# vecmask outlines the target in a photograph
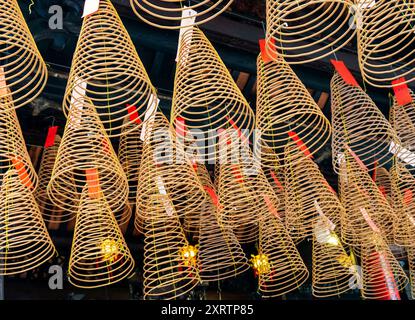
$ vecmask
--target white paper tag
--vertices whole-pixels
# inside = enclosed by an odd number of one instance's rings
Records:
[[[86,93],[87,83],[81,79],[77,77],[75,79],[75,84],[71,97],[71,109],[74,108],[74,110],[71,110],[71,116],[68,120],[69,125],[73,127],[71,128],[78,128],[81,122],[81,116]]]
[[[4,68],[2,67],[0,67],[0,96],[3,96],[8,94],[7,88],[7,84],[6,82]]]
[[[317,200],[314,200],[314,204],[317,211],[322,219],[325,221],[328,226],[329,230],[333,231],[334,230],[336,226],[335,225],[323,212],[323,211],[320,206]]]
[[[160,100],[155,96],[153,95],[152,94],[149,100],[145,114],[140,136],[140,138],[144,143],[147,131],[150,132],[152,131],[152,127]]]
[[[164,205],[166,212],[168,216],[172,216],[174,213],[174,209],[167,194],[164,183],[161,177],[160,176],[156,176],[156,182],[159,192],[162,196],[163,205]]]
[[[176,58],[176,62],[178,62],[182,43],[182,40],[185,33],[189,30],[192,30],[189,32],[191,35],[190,37],[186,37],[186,41],[185,45],[190,47],[190,43],[192,38],[193,33],[192,29],[196,18],[197,12],[191,9],[187,9],[186,5],[184,11],[183,9],[182,15],[181,26],[179,36],[177,53]],[[182,58],[181,63],[186,63],[189,52],[190,51],[186,50]]]
[[[389,152],[390,152],[398,157],[399,159],[408,164],[415,167],[415,154],[412,152],[396,144],[392,141],[389,148]]]
[[[82,18],[83,18],[98,11],[99,9],[100,0],[85,0],[84,8]]]
[[[368,213],[365,208],[361,207],[360,206],[360,210],[364,218],[374,232],[379,233],[380,233],[380,231],[379,229],[371,218],[369,214]]]
[[[314,232],[317,242],[321,243],[322,244],[331,244],[336,245],[340,244],[337,237],[329,228],[324,218],[320,217],[314,225]]]

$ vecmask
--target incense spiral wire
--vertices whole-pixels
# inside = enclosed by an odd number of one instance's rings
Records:
[[[259,253],[265,257],[264,270],[256,270],[259,274],[259,290],[263,298],[270,298],[280,296],[298,288],[309,278],[309,273],[294,243],[280,220],[270,214],[260,224]]]
[[[233,79],[227,68],[210,42],[199,28],[194,27],[184,32],[180,45],[175,81],[171,122],[177,126],[178,121],[183,121],[188,131],[198,135],[198,142],[194,149],[208,161],[215,161],[217,149],[222,131],[233,127],[238,133],[238,138],[243,135],[247,138],[252,134],[254,126],[254,115],[253,111]],[[187,135],[178,140],[180,144],[185,145],[193,140],[193,135]],[[239,139],[231,139],[231,145],[236,146]]]
[[[13,108],[16,109],[28,104],[36,98],[42,91],[46,84],[48,76],[47,68],[32,36],[22,13],[16,0],[0,0],[0,19],[1,23],[0,28],[0,98],[3,99],[13,99],[14,103],[6,105],[6,108],[0,108],[0,114]]]
[[[200,25],[210,21],[228,9],[234,0],[203,0],[193,3],[187,0],[130,0],[130,4],[135,14],[143,21],[152,26],[164,29],[181,29],[181,24],[180,23],[184,13],[187,19],[196,19],[191,25]],[[185,12],[185,10],[193,10],[198,12]]]
[[[0,191],[0,275],[9,275],[21,273],[31,270],[46,262],[56,254],[55,248],[49,235],[42,217],[33,195],[27,187],[21,181],[16,170],[12,169],[5,174]]]
[[[397,135],[390,124],[367,94],[359,87],[350,85],[345,82],[339,73],[335,72],[331,82],[331,99],[333,131],[332,142],[333,164],[336,173],[339,173],[339,165],[344,152],[347,147],[351,148],[364,164],[371,170],[375,162],[381,167],[390,162],[389,150],[392,145],[400,145]]]
[[[127,179],[104,128],[94,107],[90,100],[84,97],[76,101],[70,111],[65,128],[63,137],[60,144],[52,174],[47,190],[50,199],[56,206],[64,210],[69,207],[72,211],[76,211],[82,189],[87,181],[95,185],[95,190],[91,191],[97,197],[104,195],[111,210],[115,215],[120,224],[125,223],[125,220],[121,220],[123,210],[128,198],[128,184]]]
[[[376,169],[376,173],[375,182],[381,192],[387,200],[390,205],[394,208],[393,204],[392,195],[391,175],[390,175],[389,171],[382,167]]]
[[[350,0],[267,0],[267,31],[266,35],[267,45],[267,51],[275,55],[275,53],[282,56],[291,64],[305,63],[321,59],[332,54],[346,45],[352,40],[356,33],[354,1]]]
[[[134,45],[129,35],[115,9],[109,0],[100,0],[98,11],[85,17],[82,26],[74,56],[65,93],[63,105],[64,113],[68,115],[75,101],[81,96],[87,96],[96,108],[109,136],[113,137],[128,133],[125,128],[132,120],[128,111],[128,105],[135,106],[139,122],[143,122],[145,112],[148,106],[154,103],[155,90],[137,53]]]
[[[301,140],[311,154],[315,153],[323,147],[329,140],[331,133],[331,126],[329,121],[315,102],[306,88],[283,58],[279,56],[276,60],[265,64],[260,54],[257,60],[258,82],[256,126],[260,134],[259,142],[263,148],[261,154],[262,161],[268,157],[277,156],[281,161],[281,166],[285,166],[284,149],[286,145],[292,145],[296,143],[294,139]]]
[[[0,100],[0,178],[0,186],[1,184],[2,178],[7,171],[12,168],[16,170],[23,185],[27,187],[33,192],[36,188],[38,184],[38,177],[30,159],[26,146],[20,124],[13,106],[13,103],[10,97],[2,97]]]
[[[392,87],[392,81],[402,77],[406,77],[405,83],[409,83],[415,80],[415,48],[414,50],[415,38],[413,35],[414,30],[415,12],[415,1],[411,0],[381,0],[374,2],[373,0],[371,6],[361,10],[359,16],[358,41],[358,55],[361,72],[364,80],[373,86],[383,88]]]
[[[285,171],[285,184],[286,188],[285,195],[286,207],[285,218],[285,222],[287,229],[294,241],[300,241],[305,238],[312,235],[313,231],[314,225],[321,217],[327,217],[335,226],[339,226],[341,217],[345,215],[345,209],[315,163],[300,150],[296,147],[287,146],[285,155],[288,165]]]
[[[75,215],[70,206],[64,209],[55,206],[50,199],[47,192],[47,187],[51,178],[53,169],[61,140],[61,138],[56,134],[54,145],[44,149],[38,175],[39,177],[39,185],[34,194],[36,200],[43,218],[46,222],[63,223],[67,222],[75,218]],[[71,183],[67,187],[72,189],[72,195],[75,191],[73,178],[72,176]],[[69,203],[75,206],[79,204],[74,203],[75,199]],[[68,196],[65,200],[71,198],[69,193]],[[66,192],[63,188],[60,192]]]
[[[100,197],[91,196],[89,188],[86,184],[82,192],[75,228],[68,270],[69,281],[75,286],[81,288],[95,288],[110,285],[120,281],[127,277],[133,272],[135,264],[134,260],[129,250],[116,220],[110,208],[103,195]]]
[[[409,269],[411,286],[411,291],[412,297],[414,300],[415,296],[415,252],[413,248],[408,248],[407,251],[409,265]]]

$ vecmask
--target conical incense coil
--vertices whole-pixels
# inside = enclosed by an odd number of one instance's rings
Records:
[[[394,240],[397,245],[408,247],[415,247],[415,203],[414,199],[415,193],[415,178],[403,165],[396,163],[391,169],[392,190],[393,200],[393,205],[396,216],[394,222]]]
[[[311,1],[307,0],[267,0],[267,32],[266,36],[268,51],[272,54],[282,55],[288,62],[294,64],[311,62],[329,56],[349,43],[356,34],[354,0],[315,0]]]
[[[0,98],[0,152],[0,185],[4,174],[10,169],[16,169],[22,184],[29,188],[33,192],[38,185],[38,178],[29,156],[16,112],[13,107],[13,103],[10,97]]]
[[[210,42],[199,28],[195,27],[185,31],[181,41],[176,73],[171,122],[176,125],[176,131],[178,125],[183,126],[188,133],[199,133],[195,149],[207,160],[214,164],[221,131],[228,128],[233,128],[237,133],[238,137],[244,136],[249,137],[253,131],[254,125],[254,113],[230,74],[227,68]],[[181,145],[187,145],[188,139],[193,140],[192,134],[186,134],[178,140]],[[232,139],[231,143],[234,147],[239,143],[239,139]]]
[[[331,101],[333,132],[332,144],[333,162],[334,169],[338,174],[341,159],[345,150],[350,147],[367,167],[371,170],[376,161],[378,167],[384,166],[390,160],[390,156],[389,151],[392,146],[400,144],[396,133],[390,124],[371,99],[360,87],[347,84],[339,73],[336,72],[331,81]]]
[[[387,199],[389,204],[393,207],[392,193],[391,178],[390,173],[383,167],[375,169],[375,182],[381,192],[386,198]],[[373,175],[372,173],[372,177],[373,179]]]
[[[408,248],[407,250],[409,266],[410,278],[411,285],[411,289],[412,299],[415,299],[415,252],[413,248]]]
[[[33,269],[48,261],[56,254],[55,248],[48,233],[40,212],[32,193],[20,180],[16,170],[12,169],[5,174],[0,191],[0,275],[8,275],[22,273]]]
[[[415,43],[415,39],[413,35],[413,23],[415,19],[415,2],[412,0],[407,1],[393,0],[380,0],[375,2],[367,0],[365,1],[372,4],[367,8],[360,10],[358,22],[358,57],[362,75],[365,81],[373,86],[386,88],[392,86],[392,81],[401,77],[407,77],[407,83],[415,80],[415,52],[414,47]]]
[[[118,157],[122,167],[127,177],[129,186],[129,203],[135,203],[137,195],[137,189],[140,165],[141,160],[143,143],[140,137],[141,130],[137,123],[131,123],[122,129],[128,132],[120,137],[118,152]]]
[[[365,299],[388,300],[400,300],[399,291],[403,289],[408,283],[408,279],[399,263],[394,257],[388,246],[382,238],[378,234],[370,235],[362,247],[361,259],[363,278],[363,284],[362,295]]]
[[[401,147],[405,149],[398,153],[397,154],[398,159],[405,164],[408,165],[408,169],[413,173],[415,173],[415,155],[414,157],[415,145],[415,95],[412,90],[409,89],[409,94],[412,99],[412,102],[405,104],[401,105],[395,97],[394,97],[392,106],[390,110],[390,122],[393,128],[396,132],[401,143]]]
[[[148,107],[155,103],[155,90],[137,53],[134,45],[115,9],[109,0],[100,0],[98,11],[89,15],[84,18],[76,49],[74,55],[67,85],[63,104],[65,115],[69,114],[71,109],[79,96],[87,96],[96,108],[104,125],[107,129],[109,137],[127,134],[127,130],[120,131],[132,121],[143,122],[145,111],[154,109]],[[137,117],[130,117],[131,112],[135,113]],[[135,110],[131,111],[128,106],[134,106]]]
[[[345,209],[345,213],[341,218],[341,233],[343,242],[350,245],[358,247],[374,232],[378,233],[390,241],[393,236],[393,223],[395,215],[390,205],[375,183],[364,168],[356,160],[347,150],[341,161],[341,173],[339,177],[339,182],[340,198]]]
[[[334,191],[330,186],[320,171],[318,167],[312,160],[296,147],[287,146],[286,151],[287,166],[285,170],[285,199],[286,203],[285,222],[287,229],[291,236],[296,241],[301,240],[313,234],[313,227],[317,220],[326,217],[336,226],[340,227],[340,218],[345,215],[345,210]]]
[[[0,61],[0,99],[14,100],[14,104],[9,104],[4,107],[0,108],[0,114],[13,108],[16,109],[29,103],[35,99],[42,91],[46,84],[48,74],[46,66],[27,25],[22,13],[16,0],[0,0],[0,22],[1,20],[0,33],[1,52]]]
[[[62,140],[58,152],[49,185],[47,191],[52,202],[57,206],[65,210],[69,207],[73,212],[78,209],[77,203],[79,200],[81,191],[87,180],[94,185],[94,193],[96,197],[104,195],[112,212],[116,213],[124,208],[128,197],[128,184],[127,179],[115,153],[109,139],[94,107],[89,100],[80,99],[70,111]],[[126,221],[118,221],[122,223]]]
[[[315,102],[306,88],[283,58],[279,57],[274,61],[265,64],[260,54],[257,59],[258,79],[258,84],[256,125],[260,135],[259,141],[262,147],[267,147],[260,152],[262,161],[274,153],[279,158],[284,161],[284,149],[286,145],[302,144],[311,155],[315,153],[323,147],[329,140],[331,133],[331,126],[329,121],[324,115],[320,108]],[[283,161],[280,165],[284,166]]]
[[[67,222],[75,218],[75,214],[69,207],[64,210],[55,206],[51,201],[47,193],[47,187],[51,178],[53,169],[61,140],[61,138],[57,135],[56,135],[54,144],[51,146],[45,149],[43,153],[39,171],[39,185],[34,194],[37,203],[38,203],[40,211],[44,220],[48,222],[61,223]],[[68,186],[68,187],[73,186],[73,178]],[[75,187],[72,188],[72,193],[75,192]],[[63,188],[62,192],[66,192]],[[69,195],[65,200],[71,196]],[[75,202],[73,205],[77,205]]]
[[[186,294],[192,290],[200,282],[197,263],[197,249],[189,244],[185,237],[184,233],[176,214],[175,213],[168,219],[145,219],[144,226],[145,234],[144,257],[144,299],[174,299]],[[154,197],[154,204],[156,208],[162,205],[160,198]]]
[[[315,221],[314,225],[312,258],[312,286],[313,296],[321,298],[333,296],[338,296],[350,290],[350,279],[356,272],[355,265],[351,258],[346,252],[337,234],[331,229],[331,224],[323,217]]]
[[[219,224],[218,217],[218,213],[223,207],[219,202],[214,185],[212,183],[209,174],[204,165],[198,165],[198,175],[205,189],[209,196],[200,215],[198,235],[199,239],[199,252],[198,256],[200,277],[202,281],[217,281],[236,276],[249,268],[248,261],[237,239],[230,228],[224,227]]]
[[[68,271],[69,280],[74,286],[82,288],[93,288],[105,286],[121,281],[130,275],[133,271],[135,263],[133,258],[122,235],[121,231],[115,218],[103,195],[98,198],[91,192],[90,186],[85,186],[82,192],[75,228]]]
[[[146,23],[155,27],[166,29],[178,29],[182,27],[180,22],[183,16],[191,20],[195,20],[190,25],[200,25],[210,21],[228,9],[234,0],[204,0],[193,3],[186,0],[130,0],[130,4],[135,14]]]
[[[182,219],[187,215],[199,214],[201,206],[206,198],[206,194],[193,168],[192,164],[184,151],[177,142],[176,135],[165,116],[161,113],[157,112],[147,128],[145,136],[138,183],[137,196],[137,217],[141,217],[141,219],[170,219],[174,212]],[[160,199],[157,202],[158,207],[153,203],[156,199]]]
[[[268,215],[266,219],[260,223],[260,229],[259,252],[261,259],[258,268],[258,261],[253,266],[259,276],[259,290],[263,298],[270,298],[280,296],[298,288],[307,280],[309,273],[296,247],[282,223],[278,218]]]

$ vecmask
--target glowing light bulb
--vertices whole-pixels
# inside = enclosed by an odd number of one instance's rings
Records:
[[[253,255],[252,254],[251,262],[254,269],[258,274],[264,274],[270,272],[270,266],[267,255],[263,254],[259,254],[255,256]]]
[[[119,251],[119,247],[117,243],[117,242],[112,239],[107,239],[103,241],[100,246],[102,257],[103,255],[103,260],[112,260],[118,255]]]
[[[181,249],[180,253],[183,261],[184,261],[185,266],[192,266],[196,265],[196,259],[197,251],[198,251],[196,247],[194,246],[189,245]]]

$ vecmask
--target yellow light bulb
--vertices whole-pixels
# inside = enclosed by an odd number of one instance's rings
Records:
[[[117,256],[119,252],[119,248],[117,242],[112,239],[107,239],[103,241],[100,246],[101,250],[101,253],[103,257],[103,260],[112,260]]]

